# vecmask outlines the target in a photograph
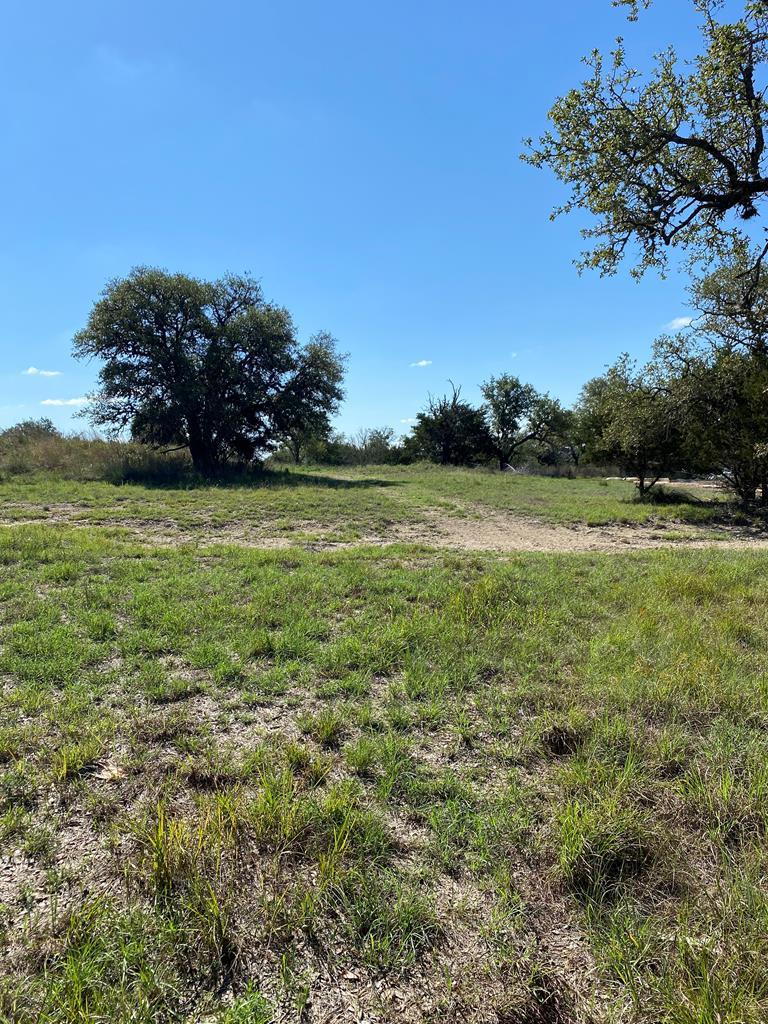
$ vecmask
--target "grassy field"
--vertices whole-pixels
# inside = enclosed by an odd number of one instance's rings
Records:
[[[507,1024],[644,1021],[671,1024],[757,1024],[768,1019],[768,597],[765,586],[768,552],[663,550],[615,555],[471,554],[403,546],[325,551],[201,545],[156,546],[99,525],[129,520],[194,524],[239,520],[321,522],[347,532],[442,501],[448,511],[466,515],[478,503],[564,522],[599,516],[697,514],[708,505],[634,506],[622,485],[378,469],[345,481],[296,474],[271,486],[176,491],[45,482],[1,485],[2,515],[24,521],[0,527],[0,1019],[14,1024],[124,1022],[496,1021]],[[64,502],[93,529],[45,519]]]
[[[338,540],[353,540],[386,530],[393,524],[420,523],[427,511],[468,519],[492,511],[532,517],[545,523],[571,525],[674,523],[707,524],[720,521],[729,511],[717,493],[676,488],[652,503],[637,503],[631,482],[585,478],[571,480],[426,466],[380,467],[305,470],[299,469],[267,472],[250,484],[180,489],[134,485],[115,486],[104,482],[83,483],[45,478],[17,478],[0,484],[3,521],[54,521],[64,519],[80,524],[133,525],[208,533],[235,525],[265,531],[274,536],[311,537],[319,528]]]

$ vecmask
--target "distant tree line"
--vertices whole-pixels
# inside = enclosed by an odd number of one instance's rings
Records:
[[[768,108],[765,85],[768,68],[768,4],[764,1],[691,0],[700,23],[701,45],[694,59],[682,61],[672,47],[660,48],[647,75],[634,68],[621,41],[610,55],[591,54],[586,78],[553,104],[549,129],[523,155],[530,164],[550,170],[569,191],[559,213],[579,209],[591,216],[583,234],[593,244],[580,263],[611,275],[629,257],[634,276],[667,269],[669,252],[678,250],[691,277],[691,300],[696,316],[689,329],[656,340],[651,361],[639,367],[626,355],[586,385],[572,410],[508,373],[481,383],[482,403],[473,406],[453,384],[447,394],[429,399],[405,438],[388,428],[370,429],[345,439],[330,428],[342,396],[343,362],[330,335],[321,333],[301,346],[287,311],[265,302],[257,283],[245,276],[210,282],[144,269],[109,285],[76,342],[76,353],[102,361],[91,419],[160,449],[186,446],[198,471],[208,474],[270,456],[301,462],[362,463],[429,460],[445,465],[614,465],[637,479],[642,498],[668,473],[720,474],[743,501],[768,503],[768,236],[760,221],[768,198]],[[612,0],[635,21],[654,0]]]
[[[660,479],[673,475],[717,475],[742,501],[768,503],[768,351],[762,342],[732,339],[725,345],[721,331],[731,327],[730,317],[723,323],[712,313],[688,331],[656,340],[653,360],[640,368],[625,354],[603,374],[585,383],[577,404],[569,409],[510,374],[493,377],[480,386],[485,402],[476,407],[464,399],[458,386],[439,398],[430,397],[409,434],[399,438],[391,428],[364,430],[350,439],[332,431],[305,435],[299,447],[286,445],[281,451],[294,461],[342,465],[402,463],[424,460],[451,466],[492,465],[522,469],[534,466],[615,466],[636,480],[640,498],[649,494]]]
[[[569,409],[510,374],[493,377],[480,386],[485,402],[477,408],[462,398],[460,389],[453,386],[448,394],[429,399],[408,436],[399,439],[391,428],[364,430],[351,439],[330,431],[303,435],[300,444],[287,445],[283,451],[296,461],[338,464],[393,463],[427,460],[444,465],[484,465],[523,468],[533,465],[612,465],[636,479],[640,497],[645,497],[660,479],[671,474],[717,474],[744,502],[755,502],[759,491],[762,504],[768,504],[768,349],[764,338],[745,331],[735,336],[732,316],[719,311],[734,280],[723,274],[707,282],[702,301],[705,311],[690,330],[656,340],[653,360],[640,368],[625,354],[603,374],[585,383],[578,404]],[[768,288],[761,288],[768,308]]]
[[[294,462],[337,464],[379,464],[430,461],[443,465],[464,466],[492,464],[504,469],[514,464],[543,464],[570,463],[578,466],[583,448],[576,435],[573,411],[563,408],[558,401],[540,393],[513,375],[506,374],[488,379],[481,388],[485,402],[477,408],[462,398],[461,389],[452,384],[450,393],[438,397],[430,396],[424,409],[417,416],[410,432],[405,436],[398,436],[392,427],[364,429],[349,438],[331,430],[296,434],[287,439],[277,454]]]
[[[745,0],[742,17],[729,22],[722,0],[692,0],[701,18],[702,48],[695,60],[681,63],[672,47],[660,51],[651,74],[644,77],[628,63],[621,43],[609,59],[593,53],[587,79],[556,102],[549,114],[551,127],[524,155],[533,166],[550,169],[571,192],[559,213],[582,208],[594,218],[583,234],[595,243],[581,263],[610,275],[628,254],[634,254],[633,275],[667,268],[669,249],[678,248],[686,256],[694,318],[690,328],[656,340],[651,361],[639,367],[626,355],[583,387],[578,403],[571,410],[509,373],[481,383],[482,404],[473,406],[452,383],[450,393],[429,399],[405,438],[388,427],[364,430],[349,439],[332,430],[331,421],[343,397],[344,360],[331,336],[322,331],[301,345],[288,310],[265,301],[258,283],[246,275],[207,281],[145,267],[109,284],[74,342],[77,357],[100,360],[98,385],[87,411],[93,424],[165,455],[187,451],[196,472],[208,476],[255,465],[265,458],[344,465],[430,460],[443,465],[615,465],[635,478],[642,498],[668,473],[717,473],[744,502],[768,504],[768,236],[756,226],[768,196],[768,107],[764,95],[768,64],[768,6],[764,0]],[[53,464],[60,455],[59,435],[49,421],[30,421],[0,433],[0,460],[22,466],[33,447]],[[614,0],[635,21],[653,0]],[[120,458],[144,460],[133,447]]]
[[[257,282],[246,276],[230,276],[212,283],[143,267],[108,285],[74,344],[77,356],[100,359],[98,387],[86,411],[93,424],[111,432],[120,450],[108,450],[80,436],[65,451],[60,434],[49,420],[26,421],[0,433],[0,468],[34,464],[54,470],[78,458],[95,460],[116,479],[147,469],[162,474],[163,464],[144,452],[155,452],[166,458],[185,451],[196,473],[208,477],[258,466],[267,458],[299,464],[362,465],[429,461],[443,465],[529,469],[535,466],[615,466],[636,479],[641,499],[669,474],[718,474],[743,502],[768,504],[768,283],[763,275],[755,276],[746,250],[740,260],[695,280],[691,298],[698,315],[687,330],[656,339],[652,361],[640,368],[625,354],[602,374],[586,383],[573,409],[506,372],[481,383],[482,403],[473,406],[452,382],[448,394],[429,397],[406,436],[398,436],[391,427],[367,428],[348,438],[333,429],[331,419],[343,396],[344,359],[331,336],[321,331],[302,346],[287,310],[265,302]]]

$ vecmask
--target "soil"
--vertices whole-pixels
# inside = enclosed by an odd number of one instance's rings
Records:
[[[408,543],[464,551],[565,553],[626,551],[672,547],[736,549],[768,549],[768,532],[755,527],[723,523],[702,525],[669,521],[648,524],[556,525],[524,515],[487,510],[460,518],[425,508],[422,521],[417,523],[392,523],[382,532],[366,534],[354,540],[336,540],[342,523],[331,525],[302,521],[302,532],[313,535],[311,540],[270,534],[268,526],[233,523],[213,528],[205,525],[192,531],[178,528],[173,521],[102,520],[96,525],[72,519],[68,512],[59,507],[44,519],[0,519],[2,525],[35,525],[53,523],[91,530],[106,527],[121,529],[138,541],[153,546],[178,546],[189,543],[201,546],[230,545],[268,549],[299,547],[310,550],[327,550]]]
[[[677,546],[699,548],[713,546],[728,548],[768,547],[768,535],[750,528],[730,526],[697,526],[692,524],[614,525],[592,526],[582,525],[560,526],[525,517],[499,513],[488,513],[481,518],[463,519],[428,513],[426,524],[396,528],[401,541],[472,551],[528,551],[553,553],[619,551]]]

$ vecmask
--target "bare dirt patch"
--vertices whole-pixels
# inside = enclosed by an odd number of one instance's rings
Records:
[[[748,528],[731,526],[701,527],[692,524],[575,526],[571,527],[548,524],[531,518],[492,512],[473,518],[458,518],[427,511],[424,524],[397,526],[393,528],[399,541],[471,551],[595,552],[680,546],[700,548],[714,545],[727,548],[768,547],[768,535]]]
[[[609,552],[677,547],[691,548],[754,549],[768,548],[768,532],[755,527],[724,523],[703,525],[667,520],[661,523],[586,525],[557,525],[520,514],[468,507],[465,516],[453,516],[435,509],[422,509],[420,522],[393,522],[377,532],[365,532],[355,539],[338,539],[347,524],[340,522],[332,524],[304,520],[293,522],[290,531],[275,533],[268,523],[247,523],[235,521],[216,525],[205,523],[194,529],[182,528],[171,519],[151,520],[116,518],[90,522],[74,517],[71,510],[58,505],[57,511],[44,518],[13,519],[0,517],[0,525],[38,525],[42,522],[90,530],[107,528],[120,530],[140,543],[160,547],[229,545],[269,550],[297,547],[320,551],[407,543],[463,551],[567,553]]]

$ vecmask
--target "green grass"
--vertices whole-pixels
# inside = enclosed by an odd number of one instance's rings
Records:
[[[160,534],[178,530],[232,539],[232,530],[248,529],[266,535],[309,541],[318,536],[345,541],[385,533],[392,524],[424,523],[427,510],[461,518],[487,514],[488,510],[525,515],[555,524],[665,523],[704,524],[719,521],[727,511],[723,501],[707,492],[680,492],[652,503],[638,503],[632,483],[598,478],[561,479],[423,465],[398,467],[292,469],[268,472],[252,483],[223,486],[193,486],[183,490],[133,484],[83,483],[47,478],[15,478],[0,484],[4,520],[65,520],[77,523],[139,527]]]
[[[577,1021],[756,1024],[768,1018],[768,904],[765,887],[768,810],[768,552],[668,550],[618,555],[474,555],[402,546],[326,551],[148,545],[112,529],[41,523],[0,529],[0,864],[0,1020],[16,1023],[320,1021],[358,1002],[371,1019]],[[147,504],[165,521],[202,512],[227,522],[247,506],[256,517],[300,499],[329,521],[348,498],[355,514],[389,516],[389,501],[466,504],[475,477],[392,471],[403,488],[309,488],[172,492],[51,484],[110,520],[109,495]],[[549,518],[561,515],[586,481],[537,481],[478,474],[484,506],[505,497],[521,504],[554,487]]]

